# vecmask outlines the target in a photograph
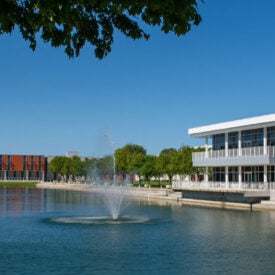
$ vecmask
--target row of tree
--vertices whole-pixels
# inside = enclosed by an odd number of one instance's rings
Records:
[[[183,177],[190,175],[194,175],[200,172],[197,167],[193,167],[192,162],[192,153],[196,151],[202,151],[202,148],[195,149],[188,146],[183,146],[178,149],[172,148],[162,150],[158,156],[154,155],[148,155],[143,146],[132,144],[128,144],[123,147],[116,150],[114,156],[109,155],[102,158],[97,158],[81,160],[79,157],[75,156],[71,158],[60,156],[55,157],[49,164],[50,170],[57,175],[58,180],[62,179],[66,181],[71,180],[81,176],[85,178],[85,180],[93,180],[112,179],[115,174],[120,176],[124,180],[129,176],[137,175],[139,178],[150,182],[152,178],[159,179],[166,175],[171,183],[173,177],[176,175]]]
[[[152,155],[147,155],[145,150],[142,146],[129,144],[116,150],[115,154],[116,160],[116,165],[118,173],[123,175],[124,179],[128,174],[134,174],[145,180],[150,182],[151,178],[157,178],[159,179],[164,176],[168,176],[170,182],[172,182],[172,178],[176,175],[179,175],[183,177],[190,175],[197,174],[200,170],[192,165],[192,153],[196,151],[202,151],[202,148],[195,149],[188,146],[183,146],[177,150],[176,148],[163,149],[158,156]]]

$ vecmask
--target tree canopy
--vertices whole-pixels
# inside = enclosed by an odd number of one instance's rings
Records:
[[[162,173],[163,174],[167,174],[167,175],[169,178],[169,182],[172,183],[172,179],[174,175],[178,172],[177,160],[177,150],[173,148],[168,148],[170,149],[163,149],[160,153],[158,163],[159,161],[159,168]]]
[[[151,155],[147,155],[144,157],[144,161],[142,165],[139,169],[139,174],[144,177],[144,179],[150,182],[152,177],[158,177],[160,173],[157,168],[157,156]]]
[[[74,156],[70,158],[63,156],[55,156],[51,161],[49,165],[50,170],[58,175],[59,180],[62,176],[65,181],[68,181],[70,177],[74,181],[75,177],[80,176],[83,174],[83,164],[80,158],[76,156]]]
[[[54,47],[65,47],[65,52],[70,58],[78,56],[83,46],[87,43],[93,46],[96,57],[101,59],[111,52],[111,47],[114,41],[114,31],[118,30],[127,37],[134,39],[139,39],[143,38],[148,39],[150,35],[144,31],[144,26],[148,25],[153,26],[159,26],[161,30],[165,33],[171,32],[179,36],[183,35],[190,31],[192,25],[198,25],[201,21],[201,17],[198,12],[197,0],[171,0],[167,1],[153,0],[149,1],[145,0],[138,1],[122,0],[19,0],[2,0],[0,3],[0,35],[6,33],[12,33],[17,26],[24,39],[28,41],[32,50],[36,50],[37,38],[39,34],[44,42],[48,42]]]
[[[115,151],[116,165],[118,169],[118,171],[117,172],[122,174],[125,179],[126,174],[137,172],[140,167],[142,164],[143,160],[146,155],[146,151],[142,146],[133,144],[128,144],[123,147],[118,149]]]

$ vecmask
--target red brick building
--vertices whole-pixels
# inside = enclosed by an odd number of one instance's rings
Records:
[[[14,181],[18,180],[35,181],[45,181],[47,173],[47,158],[42,155],[0,155],[0,180],[7,180]]]

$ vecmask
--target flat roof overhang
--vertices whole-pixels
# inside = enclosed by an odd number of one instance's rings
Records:
[[[265,127],[275,126],[275,114],[268,114],[270,115],[266,115],[249,118],[237,120],[226,122],[208,125],[194,128],[190,128],[188,131],[188,134],[193,137],[203,137],[221,133],[232,132],[241,130],[252,129],[260,128]]]

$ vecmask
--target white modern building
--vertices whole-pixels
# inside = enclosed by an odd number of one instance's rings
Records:
[[[269,114],[250,118],[215,124],[199,127],[189,129],[188,133],[191,137],[204,139],[204,143],[205,151],[193,153],[192,158],[194,166],[203,168],[204,174],[204,181],[200,183],[193,183],[193,187],[200,185],[209,188],[240,189],[242,190],[251,189],[256,189],[275,190],[275,114]]]

